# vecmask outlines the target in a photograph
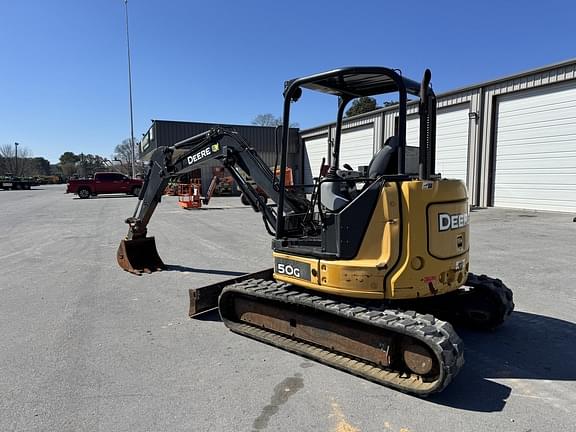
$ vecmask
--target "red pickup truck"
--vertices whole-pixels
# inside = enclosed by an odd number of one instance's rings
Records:
[[[124,193],[138,196],[142,187],[143,181],[139,179],[132,179],[122,174],[110,172],[94,173],[94,178],[90,180],[68,180],[66,193],[72,193],[77,194],[81,199],[86,199],[99,194],[111,194]]]

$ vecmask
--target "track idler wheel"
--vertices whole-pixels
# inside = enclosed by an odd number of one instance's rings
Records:
[[[146,237],[142,238],[129,240],[125,239],[121,241],[120,245],[117,252],[117,260],[120,267],[125,270],[134,274],[150,273],[156,271],[160,271],[167,268],[159,256],[157,251],[154,237]]]
[[[414,342],[405,343],[402,350],[402,355],[404,363],[410,371],[424,377],[437,369],[433,354],[425,347],[413,341]]]

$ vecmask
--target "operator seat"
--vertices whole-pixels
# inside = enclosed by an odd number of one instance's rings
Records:
[[[368,176],[371,178],[375,178],[386,174],[390,174],[389,169],[390,161],[397,151],[399,144],[399,140],[397,136],[391,136],[386,141],[381,149],[373,157],[368,167]]]
[[[350,202],[358,195],[354,185],[350,188],[345,181],[341,182],[337,181],[330,181],[321,183],[321,203],[325,210],[332,212],[338,212]],[[382,148],[373,157],[368,167],[368,178],[376,178],[385,174],[391,174],[390,169],[390,163],[396,153],[399,146],[399,139],[395,136],[391,136],[386,141]],[[370,183],[366,183],[364,187],[367,187]]]

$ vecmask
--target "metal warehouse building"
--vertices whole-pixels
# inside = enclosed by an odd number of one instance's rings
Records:
[[[236,131],[257,151],[259,155],[269,167],[273,167],[276,161],[276,128],[250,125],[234,125],[162,120],[152,120],[152,125],[143,136],[140,145],[141,156],[145,159],[154,148],[162,146],[170,146],[180,141],[216,127],[222,127]],[[292,168],[295,179],[301,179],[302,154],[300,146],[300,140],[297,128],[291,128],[288,152],[288,166]],[[208,186],[214,174],[213,168],[222,166],[219,161],[208,161],[199,168],[203,189]],[[278,147],[281,142],[281,133],[278,132]]]
[[[467,183],[471,205],[492,206],[570,212],[576,212],[576,59],[567,61],[438,95],[437,136],[437,159],[436,170],[445,177],[461,179]],[[399,115],[394,106],[346,119],[343,124],[340,161],[355,167],[368,164],[372,156],[394,132],[395,118]],[[300,131],[305,146],[304,177],[309,183],[318,173],[322,158],[329,160],[329,144],[335,132],[335,123]],[[408,105],[407,146],[418,147],[418,132],[417,103]]]

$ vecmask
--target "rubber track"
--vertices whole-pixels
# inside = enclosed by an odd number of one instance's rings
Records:
[[[501,280],[482,275],[477,275],[469,273],[466,283],[457,290],[450,293],[421,299],[393,301],[386,306],[403,310],[414,310],[423,314],[431,314],[439,319],[447,321],[456,326],[461,326],[473,328],[477,330],[493,330],[504,322],[514,310],[513,293]],[[491,318],[484,321],[468,314],[469,310],[482,312]]]
[[[304,291],[292,285],[271,280],[253,279],[225,287],[220,297],[220,313],[226,326],[235,332],[318,361],[328,365],[407,393],[423,396],[440,391],[446,387],[458,373],[464,363],[462,342],[449,323],[435,319],[432,315],[423,315],[412,311],[386,310],[378,310],[332,298],[323,297]],[[432,382],[425,381],[418,375],[383,368],[372,363],[344,354],[333,352],[328,349],[235,320],[232,305],[233,298],[238,295],[281,303],[291,306],[301,306],[365,324],[388,332],[411,336],[430,348],[439,363],[439,371],[438,378]]]
[[[488,295],[496,299],[498,309],[495,313],[495,319],[491,322],[490,329],[492,329],[500,325],[510,316],[513,311],[515,306],[513,302],[513,293],[500,279],[492,278],[486,275],[481,275],[479,276],[469,272],[467,280],[465,285],[472,287],[476,290],[481,292],[483,291]]]

